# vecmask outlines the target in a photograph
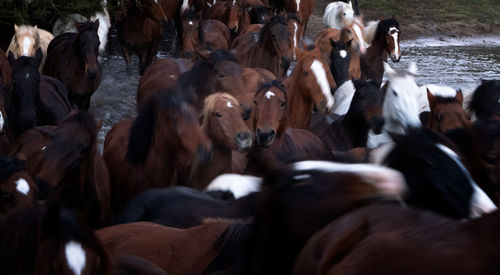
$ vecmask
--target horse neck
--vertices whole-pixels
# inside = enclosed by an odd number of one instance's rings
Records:
[[[387,59],[387,54],[385,41],[383,37],[378,36],[374,40],[371,45],[367,50],[366,54],[361,58],[360,63],[363,76],[363,79],[371,79],[379,83],[381,82],[383,74],[384,69],[383,64]]]
[[[360,60],[360,56],[356,53],[352,47],[349,47],[348,50],[349,54],[351,57],[351,58],[348,71],[349,73],[349,79],[360,79],[361,75]]]
[[[311,120],[313,108],[313,102],[311,97],[306,97],[301,94],[301,90],[300,77],[298,77],[299,72],[296,70],[292,74],[290,83],[287,89],[289,99],[286,106],[289,120],[289,126],[293,128],[309,129],[309,124]]]
[[[363,116],[359,111],[350,109],[346,114],[342,120],[341,124],[345,134],[347,135],[353,147],[365,147],[368,139],[369,126],[366,122]]]

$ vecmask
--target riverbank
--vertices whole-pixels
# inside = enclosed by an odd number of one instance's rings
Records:
[[[429,37],[467,37],[500,36],[500,2],[497,0],[483,0],[479,1],[467,0],[407,0],[403,1],[395,0],[358,0],[360,12],[364,17],[365,22],[381,18],[386,18],[394,15],[400,23],[402,31],[401,40],[414,40],[418,38]],[[316,0],[315,7],[308,25],[307,36],[311,38],[316,37],[317,33],[325,27],[321,21],[325,7],[332,1],[326,0]]]

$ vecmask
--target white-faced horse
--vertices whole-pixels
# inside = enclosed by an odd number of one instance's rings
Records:
[[[353,9],[352,2],[347,3],[340,1],[329,3],[325,9],[322,21],[324,25],[328,26],[330,28],[334,28],[339,30],[344,27],[345,22],[352,20],[354,20],[355,14]]]
[[[43,55],[41,63],[39,67],[40,74],[43,70],[47,53],[47,48],[50,42],[54,37],[51,33],[45,30],[40,29],[36,26],[23,25],[19,26],[14,24],[15,35],[13,36],[7,52],[10,51],[13,53],[15,58],[19,58],[20,56],[35,57],[35,54],[38,48],[41,48]]]

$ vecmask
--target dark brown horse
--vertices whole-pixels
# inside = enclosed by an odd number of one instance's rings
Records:
[[[432,86],[427,88],[427,97],[429,102],[430,112],[427,127],[435,131],[443,133],[456,128],[462,128],[471,124],[471,122],[467,119],[465,111],[462,106],[463,102],[463,95],[461,90],[455,91],[454,89],[447,87]]]
[[[382,115],[383,99],[382,93],[378,89],[375,83],[361,80],[353,81],[355,89],[353,97],[348,110],[346,114],[334,119],[329,115],[314,114],[310,126],[311,131],[321,139],[330,151],[339,151],[344,152],[356,147],[365,147],[368,139],[368,133],[371,128],[377,134],[381,133],[384,123],[384,119]]]
[[[238,35],[240,30],[246,29],[246,26],[250,25],[250,17],[246,9],[247,7],[247,1],[243,0],[229,0],[227,1],[218,1],[203,14],[203,19],[217,19],[221,21],[226,24],[230,31],[232,36],[234,37]]]
[[[178,77],[183,73],[191,69],[193,64],[190,60],[179,58],[165,58],[154,61],[146,70],[142,77],[141,77],[137,91],[137,103],[138,109],[147,101],[148,97],[154,94],[161,89],[171,89],[175,87]]]
[[[244,111],[239,102],[232,96],[226,93],[216,93],[206,97],[204,107],[200,115],[202,118],[202,128],[208,137],[212,140],[213,150],[211,161],[206,164],[201,164],[195,171],[193,180],[190,186],[194,188],[202,190],[216,177],[224,173],[228,173],[232,172],[232,150],[236,150],[241,153],[249,151],[252,145],[253,138],[250,130],[245,123],[243,119]]]
[[[72,275],[76,274],[85,275],[112,275],[112,267],[106,252],[91,230],[81,225],[70,210],[51,203],[43,205],[39,205],[23,209],[0,221],[0,230],[3,234],[0,238],[0,248],[1,252],[0,267],[4,274],[47,274]],[[19,261],[19,257],[23,257],[24,261]]]
[[[80,110],[88,110],[90,103],[90,98],[100,84],[102,72],[101,65],[97,59],[100,42],[97,32],[99,25],[99,19],[94,22],[81,23],[75,22],[78,33],[64,33],[54,38],[50,43],[47,50],[47,57],[44,69],[44,74],[59,79],[68,90],[68,96],[71,102],[77,105]]]
[[[254,167],[267,166],[267,170],[273,167],[276,169],[283,167],[293,161],[309,159],[330,159],[331,155],[320,139],[307,130],[290,128],[288,120],[287,105],[287,96],[283,86],[277,81],[272,81],[261,85],[259,91],[255,94],[254,105],[254,124],[256,145],[250,155],[249,163],[246,172],[257,173],[259,169]]]
[[[23,161],[16,158],[8,158],[0,157],[0,217],[5,217],[23,208],[30,207],[35,203],[38,190],[34,182],[26,169],[26,163]]]
[[[291,43],[290,36],[285,19],[280,16],[273,16],[270,20],[258,33],[254,32],[248,32],[240,36],[233,41],[232,50],[240,61],[243,67],[258,67],[266,69],[272,72],[278,77],[284,77],[293,58],[293,47]]]
[[[313,51],[299,52],[297,58],[298,62],[291,76],[287,79],[283,81],[285,87],[288,94],[287,110],[291,128],[309,129],[312,113],[314,106],[320,113],[327,114],[331,111],[334,103],[333,92],[336,86],[329,68],[329,59],[316,47]]]
[[[197,163],[205,161],[210,156],[211,146],[210,140],[205,134],[199,125],[198,113],[188,102],[183,90],[175,91],[161,91],[150,97],[146,103],[140,108],[138,117],[120,122],[113,127],[106,137],[103,156],[109,169],[111,180],[111,193],[113,210],[117,213],[124,207],[127,202],[142,191],[152,188],[187,184],[191,176],[192,169]],[[124,169],[131,173],[123,173]]]
[[[372,44],[367,49],[366,54],[362,56],[360,60],[361,72],[361,79],[370,79],[376,82],[379,87],[381,84],[384,71],[383,62],[387,62],[387,57],[390,56],[393,62],[398,62],[401,56],[400,43],[399,45],[401,32],[398,21],[394,17],[386,19],[382,19],[378,21],[371,22],[365,29],[365,34],[367,43]]]
[[[135,52],[139,57],[139,71],[142,76],[146,68],[152,61],[157,52],[159,41],[161,34],[161,25],[160,20],[167,19],[165,12],[156,0],[128,0],[124,18],[117,23],[118,27],[118,32],[126,65],[126,70],[129,75],[131,73],[130,62],[131,55]]]
[[[300,38],[301,40],[304,36],[309,18],[313,12],[315,0],[271,0],[270,3],[273,8],[277,12],[285,11],[289,13],[296,13],[303,27],[300,30]]]
[[[4,94],[5,100],[5,108],[7,119],[11,133],[7,133],[11,142],[24,131],[38,125],[54,125],[58,123],[69,113],[71,109],[66,90],[60,81],[51,77],[41,75],[38,71],[42,56],[40,48],[34,58],[23,56],[15,60],[13,55],[9,53],[9,62],[12,69],[12,85],[7,88]]]
[[[477,87],[473,95],[468,107],[470,111],[474,112],[477,118],[481,120],[495,120],[500,121],[500,80],[483,80],[480,86]]]
[[[296,260],[293,274],[415,274],[496,274],[500,272],[500,264],[497,260],[500,255],[500,239],[497,233],[500,228],[500,212],[496,211],[475,220],[465,222],[452,220],[432,213],[392,205],[368,206],[367,207],[350,213],[331,223],[313,236],[304,247]]]

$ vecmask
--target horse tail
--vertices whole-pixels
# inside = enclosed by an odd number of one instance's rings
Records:
[[[145,159],[149,151],[152,141],[154,133],[155,126],[157,118],[157,105],[155,102],[158,97],[152,96],[141,109],[138,116],[134,120],[130,132],[128,147],[126,155],[126,159],[134,163],[137,163]]]
[[[203,274],[208,274],[223,270],[227,270],[230,268],[231,274],[245,274],[251,272],[245,268],[245,262],[250,260],[250,255],[252,252],[253,243],[257,232],[255,223],[251,220],[247,220],[245,221],[238,221],[232,224],[221,234],[212,247],[212,251],[218,251],[219,253],[204,271]]]

